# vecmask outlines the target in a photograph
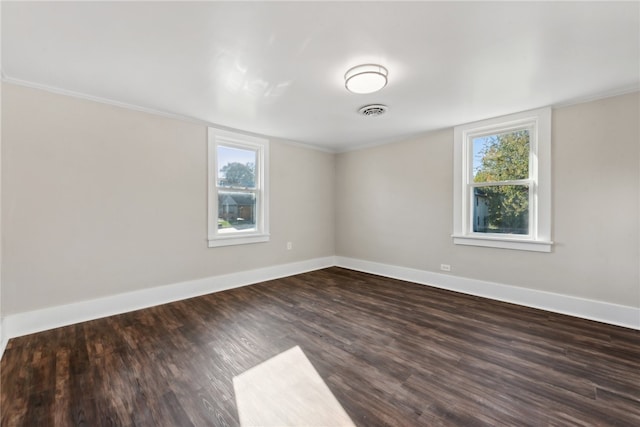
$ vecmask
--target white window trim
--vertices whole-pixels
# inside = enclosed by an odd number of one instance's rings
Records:
[[[454,127],[454,216],[453,220],[454,228],[452,236],[454,244],[543,252],[550,252],[553,244],[551,237],[551,107],[539,109],[476,122]],[[532,124],[534,131],[530,139],[530,218],[530,235],[505,235],[473,232],[472,225],[470,184],[473,159],[471,137],[481,134],[498,133],[511,127],[523,127]]]
[[[266,242],[270,240],[269,227],[269,193],[268,189],[269,143],[267,139],[255,137],[209,127],[208,132],[208,247],[215,247]],[[257,192],[256,217],[257,215],[256,229],[247,232],[241,231],[233,233],[218,233],[218,199],[217,176],[217,151],[218,145],[231,146],[255,150],[258,154],[256,169],[256,182]]]

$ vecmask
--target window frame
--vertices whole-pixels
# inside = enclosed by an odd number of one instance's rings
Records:
[[[268,190],[269,140],[234,132],[208,127],[208,247],[215,247],[266,242],[270,240],[269,227],[269,195]],[[256,222],[255,229],[230,233],[220,233],[218,227],[218,192],[225,188],[218,185],[218,175],[217,164],[219,146],[255,151],[256,155],[255,176],[255,189],[246,193],[255,192],[256,202],[255,212]]]
[[[551,237],[551,107],[538,109],[480,121],[454,127],[454,217],[453,221],[454,228],[452,236],[454,244],[543,252],[550,252],[553,244]],[[502,181],[486,184],[473,183],[473,138],[515,131],[523,129],[529,129],[529,178],[510,181]],[[473,189],[477,187],[506,185],[510,184],[519,185],[529,185],[529,212],[528,216],[529,228],[528,234],[509,234],[473,232]]]

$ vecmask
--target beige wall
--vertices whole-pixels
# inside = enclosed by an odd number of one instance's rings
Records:
[[[275,140],[271,141],[270,163],[271,211],[271,241],[267,243],[207,249],[207,179],[206,126],[162,117],[18,86],[6,84],[3,88],[2,111],[2,213],[3,217],[2,264],[3,315],[74,302],[199,278],[334,255],[334,155]],[[293,241],[294,250],[286,251],[286,241]]]
[[[640,149],[638,93],[553,110],[553,237],[556,244],[551,254],[452,245],[452,129],[444,130],[394,144],[335,155],[276,140],[271,141],[271,239],[269,243],[208,249],[206,245],[206,126],[194,124],[13,85],[2,86],[2,315],[11,314],[210,276],[316,258],[337,255],[437,272],[441,263],[451,264],[454,275],[638,307],[640,303],[639,254],[640,236]],[[286,241],[293,241],[294,250],[286,251]]]
[[[4,349],[4,341],[3,322],[2,297],[3,292],[2,285],[2,245],[0,244],[0,357],[2,356]],[[2,120],[0,120],[0,242],[1,244],[1,236],[3,235],[2,226],[2,214],[1,216],[2,208],[2,157],[2,123],[1,125]],[[2,116],[2,94],[3,84],[0,80],[0,119]],[[0,11],[2,7],[0,4]]]
[[[437,272],[441,263],[450,264],[454,275],[636,307],[640,307],[639,250],[640,240],[639,219],[640,173],[639,96],[635,93],[553,110],[552,157],[553,206],[552,211],[554,249],[551,254],[454,245],[452,241],[452,129],[432,133],[407,141],[338,155],[336,162],[336,253],[342,256]]]

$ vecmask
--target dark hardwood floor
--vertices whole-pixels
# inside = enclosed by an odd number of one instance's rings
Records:
[[[54,425],[235,426],[238,422],[232,377],[298,344],[357,426],[464,425],[512,426],[585,425],[640,426],[640,332],[338,268],[331,268],[13,339],[9,343],[1,363],[1,426],[45,426]]]

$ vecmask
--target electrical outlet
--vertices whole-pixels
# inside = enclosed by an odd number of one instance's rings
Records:
[[[287,246],[286,244],[287,250],[292,250],[293,246],[292,242],[287,242]]]
[[[441,270],[444,271],[451,271],[451,266],[448,264],[441,264],[440,267]]]

